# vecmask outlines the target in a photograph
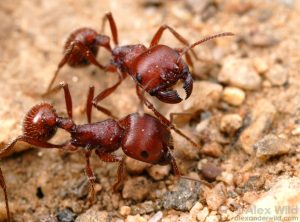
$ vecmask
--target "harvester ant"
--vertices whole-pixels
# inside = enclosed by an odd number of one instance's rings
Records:
[[[111,118],[103,121],[91,123],[92,102],[94,97],[94,87],[90,87],[87,99],[86,111],[88,123],[80,125],[75,124],[72,118],[73,114],[72,109],[72,100],[68,86],[68,84],[61,83],[60,86],[64,91],[65,100],[68,117],[62,117],[58,116],[53,106],[49,103],[43,103],[33,106],[25,116],[23,124],[23,134],[17,137],[0,152],[0,155],[4,155],[10,151],[19,140],[41,148],[55,148],[74,151],[81,150],[85,155],[86,163],[85,170],[91,187],[91,191],[89,200],[92,204],[95,194],[94,186],[95,182],[95,177],[92,169],[90,165],[90,156],[94,150],[99,159],[105,162],[119,162],[117,176],[117,180],[113,187],[114,191],[118,188],[124,177],[124,164],[125,156],[151,164],[171,164],[173,171],[176,176],[194,180],[191,178],[181,176],[174,157],[172,153],[173,147],[170,130],[155,117],[148,114],[140,113],[136,112],[128,115],[121,119],[117,120]],[[60,144],[53,144],[48,142],[56,133],[58,127],[70,133],[71,137],[70,141]],[[0,184],[5,194],[6,202],[7,200],[7,193],[4,179],[0,170]],[[125,155],[122,157],[112,153],[121,147]],[[10,221],[8,203],[7,204],[8,221]],[[139,92],[142,99],[143,97],[143,92]],[[204,180],[199,182],[207,183]]]
[[[110,45],[110,39],[107,35],[99,34],[91,28],[82,28],[77,30],[72,33],[65,44],[64,57],[60,62],[56,71],[47,89],[46,95],[50,91],[53,83],[58,74],[60,69],[67,63],[72,67],[85,66],[90,64],[94,64],[101,69],[112,72],[118,72],[119,78],[117,82],[112,86],[108,88],[94,98],[92,102],[94,107],[110,116],[113,116],[106,108],[96,105],[103,99],[113,92],[127,76],[128,73],[135,82],[137,86],[156,98],[165,103],[175,104],[182,101],[176,90],[171,89],[180,80],[184,82],[183,87],[186,93],[185,100],[191,95],[193,87],[193,79],[187,64],[194,66],[188,51],[191,50],[193,56],[197,59],[196,53],[193,50],[194,47],[209,40],[220,37],[233,35],[232,33],[226,32],[206,37],[190,45],[187,40],[172,28],[167,25],[162,25],[154,35],[148,48],[142,44],[118,46],[118,33],[115,21],[110,11],[103,16],[102,32],[108,19],[115,48],[112,49]],[[175,49],[165,45],[159,44],[162,35],[165,30],[169,30],[178,40],[186,46],[185,48]],[[111,53],[112,57],[109,65],[102,65],[96,59],[97,54],[99,47],[103,47]],[[144,104],[156,114],[158,112],[150,102]],[[187,63],[181,58],[185,54]]]

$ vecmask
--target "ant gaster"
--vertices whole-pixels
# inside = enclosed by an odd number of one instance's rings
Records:
[[[227,32],[210,36],[205,38],[190,45],[187,40],[173,29],[167,25],[162,25],[154,35],[148,48],[142,44],[118,46],[118,34],[115,22],[110,11],[103,16],[102,32],[108,19],[115,48],[111,48],[108,36],[100,34],[91,29],[85,28],[79,29],[72,33],[65,45],[65,55],[59,64],[54,76],[48,88],[48,93],[60,69],[67,63],[73,67],[91,64],[93,64],[106,71],[118,72],[119,76],[118,82],[105,90],[94,98],[93,105],[99,110],[111,116],[113,115],[106,109],[97,105],[101,100],[105,98],[116,89],[128,74],[133,78],[137,85],[152,96],[157,98],[164,103],[180,103],[182,99],[172,87],[180,80],[184,82],[183,87],[186,93],[185,100],[191,95],[193,87],[193,79],[188,66],[181,57],[185,54],[187,63],[191,66],[193,66],[191,58],[188,52],[190,50],[195,58],[197,58],[196,54],[193,50],[193,47],[209,40],[219,37],[234,35]],[[158,44],[165,30],[169,30],[178,40],[186,46],[185,48],[173,49],[166,45]],[[104,47],[112,54],[111,62],[105,66],[96,61],[96,57],[99,47]],[[158,112],[149,101],[144,104],[155,113]]]
[[[53,106],[48,103],[43,103],[33,106],[26,115],[23,124],[23,135],[17,137],[1,151],[0,155],[7,153],[12,149],[17,141],[23,141],[35,146],[42,148],[57,148],[65,150],[80,150],[85,153],[86,163],[85,171],[91,186],[91,194],[90,199],[91,203],[95,194],[94,188],[95,178],[93,171],[90,165],[90,156],[94,150],[96,154],[103,162],[118,162],[118,179],[113,188],[116,190],[121,183],[124,176],[124,163],[125,157],[116,156],[113,152],[121,147],[126,156],[151,164],[171,164],[175,175],[181,177],[175,159],[172,153],[173,147],[171,134],[169,129],[156,118],[148,114],[132,113],[119,120],[109,119],[99,122],[91,123],[92,100],[94,97],[94,87],[90,87],[88,96],[86,109],[88,122],[87,124],[79,125],[75,124],[72,118],[72,99],[67,84],[60,84],[64,91],[68,117],[62,117],[58,116]],[[70,133],[71,137],[70,141],[60,144],[53,144],[48,142],[55,134],[58,128],[65,130]],[[4,180],[0,173],[0,183],[5,193],[6,201],[7,195]],[[9,214],[9,209],[7,204],[7,211]]]

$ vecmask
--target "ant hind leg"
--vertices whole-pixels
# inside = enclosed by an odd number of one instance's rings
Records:
[[[87,151],[85,154],[86,160],[86,166],[85,171],[87,175],[89,181],[90,187],[90,192],[89,203],[92,205],[94,201],[95,197],[95,186],[96,178],[90,165],[90,161],[91,151]]]
[[[124,179],[125,169],[124,164],[125,166],[125,156],[121,158],[121,157],[115,155],[110,153],[105,153],[98,151],[100,150],[95,150],[96,153],[99,158],[100,159],[105,162],[118,162],[119,164],[117,173],[118,177],[117,181],[114,183],[113,187],[113,191],[116,192],[122,183],[123,179]]]

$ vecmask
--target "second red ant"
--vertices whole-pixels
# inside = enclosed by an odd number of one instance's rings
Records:
[[[53,106],[49,103],[43,103],[33,106],[25,116],[23,124],[23,134],[17,137],[0,152],[0,155],[3,155],[11,150],[18,141],[22,141],[38,147],[47,149],[55,148],[74,151],[79,150],[83,151],[85,155],[86,163],[85,171],[91,186],[91,191],[90,202],[94,200],[95,193],[94,189],[95,177],[90,164],[90,158],[93,151],[103,162],[119,162],[117,180],[113,187],[115,191],[121,183],[124,176],[124,165],[125,156],[148,163],[153,164],[171,164],[175,176],[191,179],[181,175],[177,166],[176,161],[173,155],[173,140],[169,129],[156,118],[148,114],[132,113],[119,120],[109,119],[103,121],[91,123],[92,102],[94,95],[94,87],[90,87],[87,99],[86,107],[88,123],[80,125],[75,124],[73,120],[72,100],[67,83],[58,86],[64,90],[65,99],[68,117],[62,117],[58,116]],[[60,144],[53,144],[48,142],[56,133],[58,127],[70,133],[71,137],[70,141]],[[7,193],[4,179],[0,167],[0,184],[5,194],[5,198],[7,202]],[[121,147],[125,155],[124,157],[117,156],[113,153]],[[8,201],[7,206],[8,220],[9,214]],[[140,91],[140,96],[144,93]],[[190,141],[189,137],[184,137]],[[179,130],[175,127],[174,130]]]
[[[206,37],[190,45],[187,40],[172,28],[167,25],[162,25],[155,34],[152,39],[149,48],[141,44],[118,46],[118,33],[115,21],[110,11],[103,16],[102,32],[108,19],[115,48],[110,47],[110,37],[98,33],[94,30],[89,28],[82,28],[77,30],[72,33],[65,44],[64,57],[60,62],[56,71],[47,89],[46,95],[50,90],[61,68],[66,64],[68,64],[73,67],[85,66],[90,64],[94,64],[101,69],[113,72],[118,72],[119,76],[118,82],[105,90],[94,98],[92,102],[94,107],[112,117],[111,112],[104,108],[98,105],[98,103],[112,93],[129,74],[135,82],[137,86],[156,98],[165,103],[178,103],[182,101],[176,90],[171,89],[180,79],[184,82],[183,87],[186,93],[186,100],[191,95],[193,87],[193,79],[188,66],[182,58],[185,54],[187,63],[191,66],[194,66],[188,51],[190,50],[195,58],[197,58],[196,54],[193,50],[194,47],[209,40],[220,37],[234,35],[231,33],[227,32]],[[174,49],[166,45],[158,44],[165,30],[169,30],[186,48]],[[111,62],[107,65],[100,64],[96,59],[99,47],[103,47],[111,53]],[[163,118],[162,116],[148,100],[143,99],[147,107],[152,110],[159,119]],[[165,118],[163,122],[167,121]]]

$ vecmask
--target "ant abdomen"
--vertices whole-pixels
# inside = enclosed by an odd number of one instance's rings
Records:
[[[124,129],[124,136],[122,140],[122,149],[126,155],[138,160],[149,163],[154,164],[161,164],[165,164],[166,155],[167,155],[170,144],[172,140],[171,134],[167,127],[161,124],[158,119],[148,114],[141,115],[138,113],[134,113],[127,116],[119,121],[119,125]]]
[[[41,141],[46,141],[53,137],[57,129],[56,123],[57,117],[55,110],[51,104],[47,103],[42,103],[32,107],[26,115],[24,119],[23,125],[23,129],[24,135],[31,138],[35,138]]]

